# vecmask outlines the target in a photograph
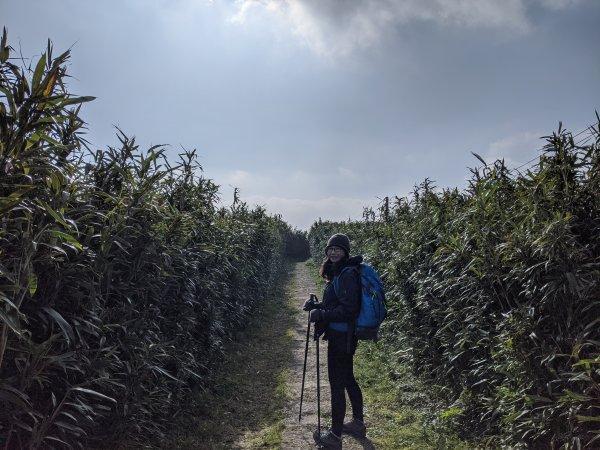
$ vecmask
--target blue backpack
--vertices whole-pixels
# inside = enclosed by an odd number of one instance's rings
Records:
[[[362,262],[359,267],[360,278],[360,282],[362,289],[361,306],[360,311],[355,323],[355,335],[358,339],[365,340],[377,340],[379,327],[385,318],[387,313],[385,303],[385,298],[383,285],[379,276],[373,267]],[[338,331],[347,331],[349,325],[344,322],[332,322],[329,326]],[[338,285],[341,274],[348,270],[354,270],[354,267],[346,267],[342,271],[333,281],[334,290],[337,296],[339,290]]]

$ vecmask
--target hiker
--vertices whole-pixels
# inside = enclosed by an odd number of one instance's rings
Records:
[[[317,430],[314,434],[315,443],[329,449],[342,449],[342,432],[361,438],[366,436],[366,428],[363,421],[363,398],[361,390],[353,374],[353,358],[358,342],[354,332],[354,323],[360,311],[361,303],[361,291],[359,266],[363,260],[362,256],[350,257],[350,240],[345,234],[334,234],[328,241],[325,251],[326,256],[320,268],[320,274],[326,282],[321,303],[307,300],[303,308],[310,311],[310,321],[316,323],[317,335],[322,336],[328,343],[327,359],[328,363],[328,376],[331,394],[331,408],[332,424],[331,429],[319,435]],[[346,408],[345,390],[348,394],[352,408],[352,420],[344,424]],[[339,276],[335,289],[333,280]],[[348,267],[355,270],[341,270]]]

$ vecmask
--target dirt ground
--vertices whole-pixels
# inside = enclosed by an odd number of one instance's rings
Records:
[[[293,362],[288,371],[289,376],[287,384],[288,392],[288,401],[285,408],[285,413],[282,450],[316,448],[311,434],[317,427],[317,385],[316,354],[315,343],[311,337],[309,348],[302,418],[302,422],[298,422],[300,392],[301,388],[307,324],[307,313],[302,310],[302,305],[312,291],[320,298],[322,292],[318,292],[313,277],[305,263],[296,263],[294,270],[293,306],[296,312],[296,318],[293,333]],[[327,377],[327,342],[320,342],[321,412],[321,422],[324,427],[330,426],[330,395]],[[343,449],[375,449],[374,445],[367,439],[359,441],[352,437],[343,435]],[[348,400],[347,418],[351,416],[350,405]]]

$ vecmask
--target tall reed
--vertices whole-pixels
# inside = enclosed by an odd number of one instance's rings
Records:
[[[14,65],[5,30],[0,45],[0,443],[5,448],[88,447],[123,435],[146,441],[161,435],[170,418],[178,412],[191,388],[204,387],[208,373],[235,329],[242,327],[255,304],[267,296],[283,265],[285,242],[295,232],[279,217],[270,216],[261,208],[250,208],[238,199],[230,209],[218,206],[218,186],[203,174],[194,151],[184,151],[176,162],[166,158],[164,146],[141,151],[135,141],[119,131],[117,146],[101,150],[88,150],[84,137],[85,125],[79,114],[82,104],[94,98],[70,95],[66,86],[69,51],[54,57],[51,44],[33,68]]]
[[[356,247],[383,273],[388,293],[390,315],[384,327],[384,345],[392,368],[407,356],[415,371],[428,380],[434,392],[449,404],[440,419],[454,424],[463,437],[484,444],[513,446],[526,445],[532,448],[598,448],[600,442],[600,136],[597,125],[589,130],[587,138],[579,146],[571,133],[561,127],[547,138],[537,163],[523,173],[509,169],[500,160],[473,171],[467,190],[436,189],[428,179],[416,188],[411,198],[386,198],[378,211],[366,210],[363,222],[315,222],[308,235],[313,254],[319,259],[328,237],[335,232],[347,232]]]

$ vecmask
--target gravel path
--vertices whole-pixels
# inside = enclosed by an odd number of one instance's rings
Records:
[[[314,280],[305,263],[297,263],[294,272],[294,286],[292,292],[294,304],[297,308],[295,325],[293,331],[293,363],[289,370],[288,388],[289,400],[285,410],[285,415],[282,450],[315,448],[312,434],[317,426],[317,407],[316,356],[315,341],[310,340],[305,387],[302,422],[298,423],[299,403],[301,387],[307,324],[307,313],[302,310],[302,305],[311,292],[316,293],[320,300],[321,294],[317,289]],[[321,382],[321,422],[323,427],[330,425],[330,395],[327,377],[327,342],[321,342],[320,347]],[[367,439],[359,441],[349,436],[343,436],[343,449],[374,449],[373,444]]]

